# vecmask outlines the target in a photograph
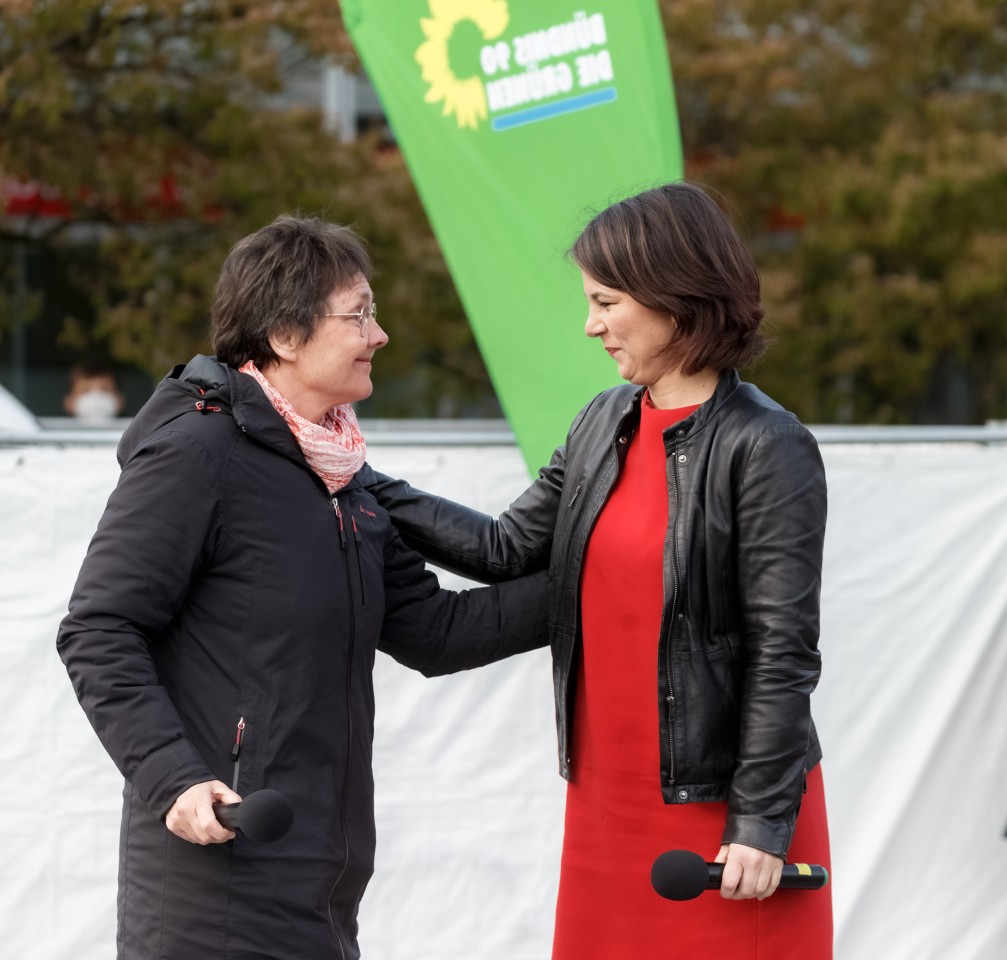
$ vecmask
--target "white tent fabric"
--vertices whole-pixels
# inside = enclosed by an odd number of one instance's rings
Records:
[[[928,444],[840,443],[823,445],[830,489],[822,642],[824,675],[813,704],[825,751],[824,767],[832,831],[837,960],[1001,960],[1007,953],[1007,605],[1007,446],[947,442]],[[556,772],[548,653],[540,652],[472,673],[429,681],[379,657],[375,762],[379,840],[376,872],[361,911],[361,943],[365,960],[548,960],[562,827],[563,785]],[[0,447],[0,619],[4,668],[0,673],[0,811],[0,940],[3,955],[34,960],[99,960],[113,951],[120,778],[84,719],[54,648],[55,633],[81,559],[117,474],[112,445],[35,444]],[[513,446],[372,446],[374,466],[491,512],[500,510],[528,483],[521,457]],[[689,905],[668,903],[670,943],[677,914]]]

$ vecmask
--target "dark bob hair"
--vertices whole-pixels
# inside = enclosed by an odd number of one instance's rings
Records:
[[[260,368],[279,360],[268,342],[272,333],[296,331],[302,343],[310,340],[332,291],[349,286],[361,275],[369,279],[373,268],[360,238],[351,229],[319,219],[281,216],[267,226],[237,242],[227,255],[217,282],[211,316],[212,345],[218,359],[236,369],[250,359]]]
[[[754,261],[718,204],[700,187],[683,181],[666,184],[615,203],[594,217],[571,247],[570,256],[583,271],[604,286],[626,293],[648,308],[670,314],[675,324],[667,350],[678,357],[683,374],[692,375],[711,366],[718,371],[748,366],[762,354],[766,344],[758,329],[763,317],[759,277]]]

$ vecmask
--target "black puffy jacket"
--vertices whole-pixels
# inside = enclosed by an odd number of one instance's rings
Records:
[[[440,590],[420,557],[404,546],[384,511],[356,479],[332,498],[305,461],[290,431],[253,379],[202,356],[167,376],[128,429],[119,448],[122,473],[88,550],[57,643],[81,705],[125,779],[120,862],[118,956],[145,959],[357,958],[356,911],[372,870],[374,846],[372,740],[374,709],[372,670],[376,648],[429,675],[481,665],[547,643],[544,574],[523,582],[459,593]],[[288,796],[296,815],[291,832],[273,844],[250,843],[240,834],[227,844],[198,846],[173,836],[162,821],[176,798],[194,783],[235,778],[240,795],[269,786]],[[240,722],[244,729],[237,770],[232,754]]]
[[[819,679],[819,598],[826,511],[826,482],[815,438],[793,416],[730,370],[721,377],[712,399],[666,433],[669,518],[664,557],[665,601],[653,698],[661,726],[661,769],[654,771],[666,803],[728,800],[729,812],[723,838],[786,857],[807,772],[822,756],[810,712],[810,696]],[[615,482],[639,417],[642,390],[626,385],[601,393],[576,417],[566,440],[534,483],[497,519],[420,492],[392,479],[369,473],[365,479],[406,540],[434,563],[488,583],[549,567],[550,615],[561,773],[569,780],[574,666],[580,640],[578,592],[583,558],[590,531]]]

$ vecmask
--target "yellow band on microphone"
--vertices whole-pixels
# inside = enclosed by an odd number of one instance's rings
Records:
[[[793,865],[796,869],[798,874],[804,876],[811,876],[812,872],[810,866],[805,863],[798,863]]]

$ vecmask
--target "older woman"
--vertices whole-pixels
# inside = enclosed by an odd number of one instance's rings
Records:
[[[371,394],[371,361],[388,339],[377,320],[367,255],[351,231],[322,221],[284,217],[235,245],[222,268],[211,320],[217,360],[201,356],[167,376],[124,435],[119,450],[122,474],[93,539],[59,633],[58,648],[88,718],[125,779],[120,864],[118,948],[119,958],[356,958],[356,912],[373,864],[374,836],[371,748],[374,712],[372,669],[376,648],[429,675],[475,666],[546,643],[544,578],[457,594],[441,590],[419,556],[404,547],[384,511],[356,479],[366,451],[351,404]],[[267,786],[287,796],[296,814],[291,832],[274,844],[257,844],[219,824],[212,808]]]
[[[826,510],[825,476],[815,440],[796,418],[735,373],[762,352],[759,279],[754,263],[716,203],[694,184],[672,183],[616,203],[592,220],[572,248],[589,305],[585,333],[598,340],[629,384],[600,393],[575,419],[566,441],[530,488],[497,520],[380,477],[372,487],[406,540],[441,565],[490,582],[548,567],[561,774],[569,781],[554,953],[556,960],[677,955],[698,958],[829,958],[832,932],[830,892],[775,892],[786,857],[828,865],[829,853],[818,743],[809,702],[819,676],[819,592]],[[654,857],[672,848],[688,848],[725,864],[721,893],[678,905],[659,899],[649,883]]]

